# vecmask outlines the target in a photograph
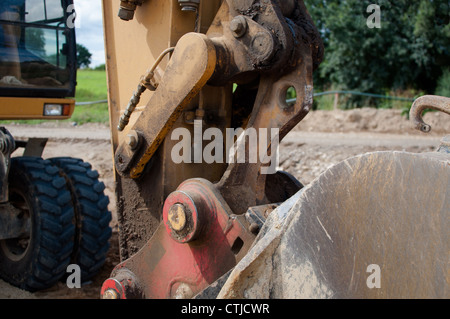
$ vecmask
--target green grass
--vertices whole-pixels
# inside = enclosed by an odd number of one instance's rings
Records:
[[[102,100],[107,98],[106,71],[88,70],[78,70],[77,77],[76,98],[78,102],[85,102],[89,101]]]
[[[77,102],[84,102],[104,100],[107,100],[107,95],[106,72],[101,70],[78,70],[77,77],[76,97],[75,98]],[[109,119],[108,106],[106,102],[101,104],[96,104],[84,106],[76,106],[72,118],[65,121],[76,122],[80,124],[92,122],[99,123],[108,123]]]

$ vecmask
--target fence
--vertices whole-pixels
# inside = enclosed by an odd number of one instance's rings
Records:
[[[76,102],[75,106],[83,106],[97,104],[108,103],[108,100],[99,100],[101,101],[97,101],[83,102]]]
[[[339,100],[339,95],[343,95],[347,94],[354,95],[370,97],[383,99],[403,101],[409,102],[413,102],[416,100],[413,98],[408,98],[382,95],[370,93],[366,93],[354,91],[328,91],[322,92],[314,93],[314,97],[329,95],[335,95],[334,105],[334,109],[337,109],[338,104]],[[77,102],[75,106],[83,106],[97,104],[108,103],[108,100],[99,100],[101,101],[81,102]],[[297,100],[295,99],[288,99],[287,102],[288,104],[293,103]]]
[[[337,109],[339,100],[339,95],[343,95],[347,94],[354,95],[370,97],[383,99],[394,100],[410,102],[414,102],[416,100],[413,98],[408,98],[382,95],[370,93],[366,93],[354,91],[325,91],[327,92],[322,92],[314,93],[314,97],[316,97],[328,95],[335,95],[334,105],[334,109]],[[291,99],[287,100],[287,103],[292,103],[296,101],[295,97],[294,99]]]

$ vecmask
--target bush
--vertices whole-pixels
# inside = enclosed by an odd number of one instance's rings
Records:
[[[448,0],[422,0],[418,1],[396,0],[381,0],[377,1],[381,11],[381,28],[370,28],[366,25],[370,15],[366,8],[374,2],[370,0],[310,0],[305,3],[322,37],[325,47],[325,59],[314,75],[315,88],[321,91],[330,86],[342,90],[349,90],[383,95],[391,91],[402,91],[412,89],[430,94],[436,90],[443,68],[448,68],[450,59],[450,41],[449,4]],[[390,104],[377,99],[358,96],[349,96],[339,102],[343,108],[371,106],[378,107],[390,107]],[[441,87],[446,90],[450,89],[449,80],[442,79]]]
[[[106,70],[106,66],[105,64],[101,64],[94,68],[94,70],[99,71],[104,71]]]
[[[436,91],[435,90],[435,95],[445,96],[446,97],[450,97],[450,68],[447,68],[443,73],[443,75],[439,78]]]

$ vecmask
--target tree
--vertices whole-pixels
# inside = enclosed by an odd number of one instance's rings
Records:
[[[450,45],[449,4],[448,0],[422,0],[418,1],[400,0],[331,0],[311,0],[305,3],[322,36],[325,47],[325,59],[315,76],[316,87],[323,89],[332,86],[336,88],[383,94],[391,90],[404,90],[409,89],[420,90],[433,94],[444,69],[450,65]],[[371,14],[367,9],[374,2],[381,8],[381,28],[369,28],[366,23]]]
[[[78,44],[76,45],[77,49],[77,68],[87,68],[89,67],[91,63],[91,59],[92,55],[86,47],[80,44]]]
[[[43,56],[45,56],[45,48],[46,40],[44,35],[44,31],[43,29],[35,28],[26,28],[25,31],[25,37],[26,47],[31,50],[38,52]]]

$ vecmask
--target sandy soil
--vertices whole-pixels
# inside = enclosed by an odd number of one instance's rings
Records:
[[[400,115],[400,111],[367,109],[348,111],[318,111],[310,113],[283,141],[280,146],[280,168],[289,172],[305,184],[309,183],[330,166],[352,156],[368,152],[390,150],[403,150],[411,152],[426,152],[435,150],[443,136],[450,133],[450,122],[444,113],[427,113],[423,119],[433,127],[432,133],[428,135],[412,130],[410,122]],[[100,174],[100,178],[106,185],[106,193],[110,198],[110,209],[113,215],[112,223],[113,233],[111,240],[111,248],[103,270],[90,282],[79,289],[70,289],[62,282],[48,290],[32,294],[15,288],[0,280],[0,299],[50,298],[55,299],[77,299],[98,298],[101,285],[119,261],[116,211],[114,195],[114,183],[109,126],[95,124],[75,126],[68,124],[47,123],[36,126],[14,125],[6,125],[16,139],[31,137],[50,137],[43,157],[66,156],[78,157],[89,162]]]

